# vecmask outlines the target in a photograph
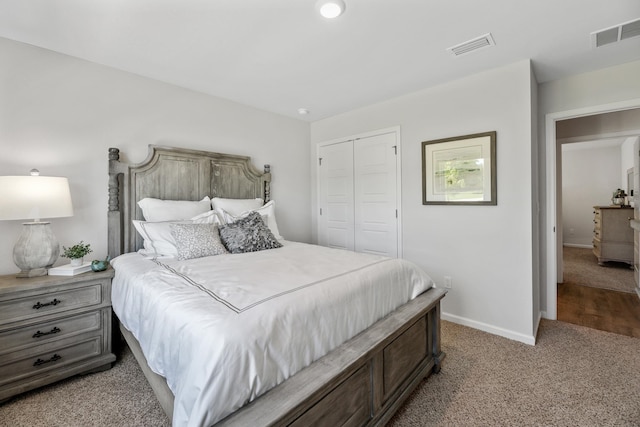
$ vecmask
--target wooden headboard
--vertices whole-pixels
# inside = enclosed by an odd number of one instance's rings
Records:
[[[197,201],[206,196],[229,198],[262,198],[267,202],[270,198],[270,165],[265,165],[262,173],[251,164],[250,157],[178,148],[149,145],[149,155],[142,163],[129,165],[120,161],[120,151],[116,148],[109,148],[108,256],[113,258],[121,254],[136,251],[142,247],[142,240],[135,230],[131,221],[144,219],[137,202],[146,197],[170,200],[184,200]]]

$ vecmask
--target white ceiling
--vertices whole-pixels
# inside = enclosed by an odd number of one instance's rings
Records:
[[[533,60],[536,77],[541,82],[640,59],[640,37],[596,49],[591,49],[590,32],[640,18],[640,0],[346,0],[347,11],[334,21],[326,20],[316,13],[315,0],[0,0],[0,36],[30,44],[288,116],[313,121],[486,70],[529,58]],[[452,57],[445,49],[487,33],[492,33],[496,45],[458,58]],[[312,111],[308,116],[299,116],[297,110],[302,107]]]

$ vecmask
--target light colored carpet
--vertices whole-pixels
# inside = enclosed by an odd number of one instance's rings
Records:
[[[563,283],[570,283],[578,285],[607,289],[631,293],[635,293],[635,281],[633,275],[633,269],[630,268],[629,264],[617,262],[607,262],[603,265],[599,265],[596,257],[593,253],[592,249],[587,248],[565,247],[563,249],[564,279]]]
[[[448,353],[441,372],[424,381],[392,421],[389,427],[421,426],[640,426],[640,340],[561,322],[543,320],[535,347],[451,323],[443,323],[444,350]]]
[[[60,427],[119,426],[170,426],[170,422],[160,406],[130,350],[126,346],[118,358],[113,368],[107,371],[75,377],[17,396],[0,407],[0,427],[37,427],[41,426]]]
[[[441,373],[424,380],[390,423],[390,427],[419,426],[640,426],[640,340],[560,322],[542,320],[537,346],[530,346],[449,322],[443,322],[443,349],[447,354]],[[126,349],[110,371],[75,378],[22,395],[0,406],[0,426],[168,426],[169,423],[130,352]]]

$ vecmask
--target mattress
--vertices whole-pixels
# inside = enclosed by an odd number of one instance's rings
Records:
[[[148,259],[136,253],[121,255],[111,262],[116,271],[112,289],[113,310],[123,324],[138,340],[151,370],[165,378],[175,397],[173,426],[207,426],[215,423],[285,380],[432,286],[432,278],[408,261],[299,243],[283,241],[283,248],[242,254],[231,254],[180,261],[172,259]]]

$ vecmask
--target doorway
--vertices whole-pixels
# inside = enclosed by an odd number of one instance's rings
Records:
[[[557,122],[565,120],[640,108],[640,99],[629,101],[550,114],[546,115],[546,131],[547,201],[546,218],[547,225],[546,236],[546,254],[547,276],[546,297],[546,317],[550,319],[557,319],[557,287],[558,279],[562,273],[563,269],[562,257],[563,239],[562,214],[561,157],[561,146],[558,142],[557,133]],[[634,132],[629,132],[627,136],[633,136]]]

